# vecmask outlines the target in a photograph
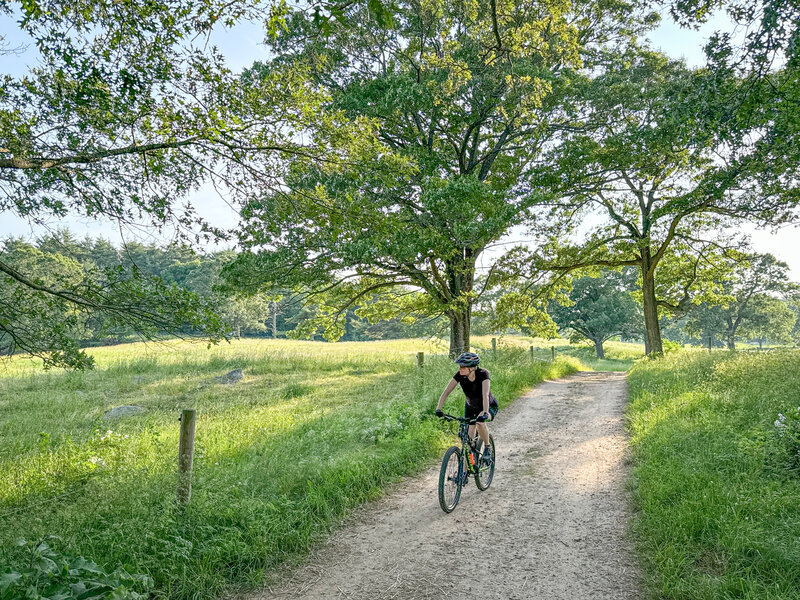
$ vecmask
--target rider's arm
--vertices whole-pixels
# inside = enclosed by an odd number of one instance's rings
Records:
[[[438,404],[436,410],[441,410],[446,400],[450,393],[454,390],[458,383],[455,379],[451,379],[443,391],[439,399]]]
[[[483,410],[484,413],[489,414],[490,392],[490,381],[488,378],[482,381]]]

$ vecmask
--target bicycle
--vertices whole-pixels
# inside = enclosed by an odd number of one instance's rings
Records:
[[[439,480],[439,497],[440,505],[444,512],[449,513],[454,510],[459,501],[462,488],[469,480],[470,476],[474,476],[476,485],[480,491],[484,491],[489,488],[493,478],[495,467],[495,447],[493,437],[489,436],[491,447],[491,458],[488,464],[484,462],[481,456],[482,441],[478,435],[472,440],[469,435],[469,426],[483,421],[478,419],[469,419],[448,414],[444,414],[441,418],[459,422],[459,431],[458,435],[462,442],[461,449],[457,446],[452,446],[445,452],[442,463]]]

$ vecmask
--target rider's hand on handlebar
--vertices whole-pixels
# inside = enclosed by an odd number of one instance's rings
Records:
[[[482,422],[486,421],[490,419],[490,415],[488,412],[484,411],[478,415],[477,419],[475,419],[479,422]]]
[[[440,418],[444,416],[444,412],[440,409],[436,409],[435,411],[435,415]]]

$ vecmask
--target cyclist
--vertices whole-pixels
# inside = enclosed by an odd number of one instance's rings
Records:
[[[435,414],[440,417],[444,414],[442,408],[449,394],[460,384],[466,396],[465,411],[464,417],[470,419],[492,420],[498,409],[498,404],[490,389],[490,374],[488,370],[477,367],[481,360],[477,354],[470,352],[463,352],[454,362],[459,365],[459,369],[448,383],[439,399]],[[484,446],[482,460],[486,463],[491,462],[491,451],[488,428],[484,422],[479,422],[476,427]],[[475,434],[476,425],[470,425],[469,434],[472,439]]]

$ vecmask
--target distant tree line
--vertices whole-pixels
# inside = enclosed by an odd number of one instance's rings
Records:
[[[104,238],[76,237],[68,230],[59,230],[30,242],[17,238],[6,238],[0,247],[0,259],[6,264],[23,269],[38,282],[103,287],[109,273],[128,274],[135,271],[139,280],[197,298],[231,336],[309,337],[303,326],[322,308],[314,295],[302,290],[276,290],[246,294],[229,288],[220,273],[237,258],[235,250],[224,250],[200,254],[184,245],[162,246],[131,241],[118,248]],[[719,283],[718,296],[697,295],[683,305],[680,313],[661,316],[665,339],[687,344],[720,346],[733,349],[737,340],[762,344],[800,344],[800,288],[789,280],[787,265],[768,254],[739,254]],[[645,329],[641,305],[637,300],[637,268],[627,267],[617,270],[604,270],[577,275],[565,283],[569,291],[547,305],[547,312],[559,333],[574,342],[587,341],[593,345],[599,358],[604,358],[604,342],[617,338],[630,341],[644,341]],[[433,319],[412,311],[383,320],[385,298],[377,295],[365,304],[375,312],[350,308],[335,317],[342,324],[342,341],[356,341],[446,335],[448,324],[445,314]],[[79,347],[133,340],[141,334],[136,327],[97,311],[80,312],[68,305],[32,303],[31,307],[53,328],[51,335],[69,335]],[[474,308],[471,329],[479,335],[511,333],[537,335],[538,331],[497,327],[496,303],[501,294],[487,294]],[[198,332],[189,320],[168,333],[190,336]],[[0,350],[7,354],[15,350],[12,338],[0,336]],[[9,301],[14,291],[6,287],[2,293],[2,301]],[[149,293],[158,294],[153,286]]]
[[[679,307],[662,315],[659,322],[664,338],[671,341],[699,346],[723,347],[734,351],[737,342],[749,342],[755,344],[800,345],[800,285],[789,280],[787,265],[769,254],[739,253],[730,258],[730,265],[717,265],[720,277],[714,281],[716,294],[700,293],[687,296]],[[614,337],[633,341],[646,340],[641,304],[634,300],[640,293],[635,270],[629,267],[618,271],[603,271],[594,277],[584,276],[573,279],[568,303],[551,303],[550,312],[560,331],[574,341],[587,340],[594,344],[598,358],[604,357],[603,342]]]
[[[158,286],[194,300],[219,319],[219,329],[231,336],[287,337],[316,309],[314,301],[301,291],[275,290],[270,293],[240,294],[221,286],[220,272],[237,256],[233,249],[200,254],[181,244],[166,246],[129,241],[119,248],[104,238],[77,237],[64,228],[30,242],[11,236],[0,243],[0,261],[27,274],[32,282],[85,289],[91,286],[101,289],[108,285],[109,274],[135,276],[144,286],[141,291],[153,294],[153,302],[159,298]],[[47,329],[51,330],[50,336],[62,335],[75,341],[74,347],[133,340],[142,334],[138,328],[101,311],[76,311],[73,305],[38,301],[42,299],[28,296],[29,308],[43,320],[38,342],[44,350],[48,348]],[[351,309],[341,316],[345,331],[342,340],[385,339],[434,335],[443,331],[443,322],[435,320],[395,318],[371,323]],[[152,335],[167,333],[190,336],[198,333],[198,328],[188,320],[173,327],[154,328]],[[8,279],[0,292],[0,302],[22,301],[25,290]],[[36,350],[31,346],[16,345],[14,336],[0,334],[0,353]]]

